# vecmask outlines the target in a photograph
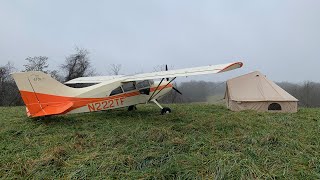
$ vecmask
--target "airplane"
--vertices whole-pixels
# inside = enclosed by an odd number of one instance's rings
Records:
[[[179,90],[173,86],[172,82],[178,77],[197,75],[221,73],[243,67],[243,62],[236,62],[232,63],[198,67],[173,70],[168,70],[167,65],[165,71],[138,74],[134,75],[101,76],[89,77],[82,77],[70,80],[62,84],[49,75],[39,71],[19,72],[12,74],[20,92],[22,98],[26,106],[27,117],[44,117],[56,115],[101,111],[105,110],[128,107],[128,110],[134,110],[137,104],[145,104],[151,102],[155,103],[161,110],[161,114],[171,113],[171,109],[167,107],[163,107],[156,101],[162,97],[173,89],[181,94]],[[153,81],[158,78],[161,81]]]

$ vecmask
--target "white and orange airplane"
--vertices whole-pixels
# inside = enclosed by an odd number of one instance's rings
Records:
[[[128,107],[128,110],[133,110],[137,104],[143,104],[152,102],[159,106],[162,114],[170,113],[172,109],[165,107],[164,109],[157,101],[172,89],[181,94],[172,84],[176,77],[196,75],[220,73],[236,69],[242,67],[243,62],[236,62],[225,64],[199,67],[173,70],[169,70],[157,72],[149,73],[145,73],[127,76],[122,75],[112,76],[81,77],[68,81],[63,84],[57,81],[50,76],[42,72],[35,71],[14,73],[12,75],[18,87],[23,100],[26,106],[27,115],[30,117],[36,117],[56,115],[89,112],[99,111],[125,107]],[[162,79],[154,83],[153,79]]]

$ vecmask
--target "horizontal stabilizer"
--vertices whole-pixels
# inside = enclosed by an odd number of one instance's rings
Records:
[[[42,109],[42,110],[37,113],[31,116],[34,117],[45,116],[49,115],[53,115],[60,114],[66,111],[71,107],[73,106],[73,103],[71,102],[65,102],[67,103],[63,103],[52,105],[47,106]]]

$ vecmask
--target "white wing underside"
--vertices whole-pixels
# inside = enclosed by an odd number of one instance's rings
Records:
[[[237,63],[232,63],[217,65],[206,66],[190,68],[181,69],[164,71],[149,73],[147,73],[139,74],[128,77],[122,82],[136,81],[147,80],[151,79],[170,78],[177,77],[190,76],[197,75],[212,74],[219,73],[239,68],[242,66],[242,62],[235,62]]]
[[[99,83],[108,81],[118,79],[125,77],[125,75],[116,75],[112,76],[99,76],[85,77],[81,77],[73,79],[64,83],[64,84],[68,84],[85,83]]]
[[[123,82],[138,81],[154,79],[171,78],[176,77],[180,77],[198,75],[211,74],[220,73],[228,71],[242,67],[243,63],[239,62],[223,64],[218,65],[214,65],[198,67],[181,69],[164,71],[148,73],[144,73],[140,74],[125,76],[121,75],[117,76],[109,76],[87,77],[82,77],[71,80],[65,83],[66,84],[77,83],[97,83],[119,78]]]

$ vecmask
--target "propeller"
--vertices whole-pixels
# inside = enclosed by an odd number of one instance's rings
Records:
[[[178,88],[173,87],[171,88],[174,90],[181,95],[183,94],[177,89]],[[165,70],[168,71],[168,67],[166,63],[165,68]],[[166,78],[167,81],[169,81],[169,78]]]
[[[168,71],[168,67],[166,63],[165,68],[165,70]],[[169,78],[166,78],[167,81],[169,81]]]
[[[181,95],[183,94],[176,88],[174,87],[171,88],[173,89],[178,93]]]

